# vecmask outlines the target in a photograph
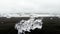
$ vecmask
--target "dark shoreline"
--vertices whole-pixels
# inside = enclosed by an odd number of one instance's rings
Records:
[[[59,34],[60,32],[60,18],[56,17],[43,17],[42,23],[43,21],[43,25],[42,29],[38,29],[32,30],[31,32],[27,32],[25,33],[35,34],[33,33],[38,34],[36,33],[41,34]],[[28,17],[24,17],[20,18],[14,17],[16,18],[12,17],[12,18],[0,17],[0,34],[17,34],[17,30],[14,28],[15,24],[21,21],[22,19],[27,20],[30,18]],[[49,19],[52,18],[54,19]],[[3,22],[3,23],[2,24],[2,22]]]

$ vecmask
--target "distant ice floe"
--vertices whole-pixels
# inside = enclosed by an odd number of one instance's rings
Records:
[[[37,28],[41,29],[42,27],[42,23],[43,25],[42,19],[38,19],[34,20],[36,18],[31,17],[33,18],[31,18],[28,20],[23,20],[16,24],[15,25],[15,29],[19,30],[18,31],[18,34],[22,34],[21,33],[25,34],[25,30],[26,31],[30,32],[31,28],[33,31],[36,27]]]
[[[55,14],[40,14],[36,13],[38,14],[34,13],[30,13],[32,14],[26,13],[28,14],[24,13],[19,14],[21,13],[17,14],[19,13],[2,13],[4,14],[0,14],[0,17],[5,17],[9,18],[14,17],[28,17],[32,16],[37,17],[54,17],[55,16],[60,17],[60,15],[55,15],[57,14],[53,15]]]
[[[6,13],[2,14],[1,13],[0,17],[4,17],[8,18],[15,17],[19,17],[21,16],[17,14],[13,14]]]

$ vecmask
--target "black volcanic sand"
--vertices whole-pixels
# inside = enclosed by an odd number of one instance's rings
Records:
[[[42,29],[40,29],[36,28],[35,30],[31,30],[31,32],[27,32],[27,31],[24,33],[29,34],[60,34],[60,18],[56,17],[43,17],[42,23],[43,21],[43,25]],[[21,21],[22,19],[27,20],[30,18],[28,17],[20,17],[22,18],[16,17],[8,18],[4,17],[0,17],[0,34],[17,34],[17,30],[14,28],[15,24]],[[41,18],[40,16],[39,18]],[[51,20],[51,18],[52,18],[52,19]]]

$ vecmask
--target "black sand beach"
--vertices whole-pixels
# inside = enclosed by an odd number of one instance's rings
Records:
[[[56,17],[43,17],[42,23],[43,21],[43,25],[42,29],[40,29],[36,28],[35,30],[31,30],[31,32],[24,32],[27,34],[60,34],[60,18]],[[12,17],[12,18],[0,17],[0,34],[17,34],[17,30],[14,28],[15,24],[21,21],[22,19],[27,20],[30,18],[28,17]]]

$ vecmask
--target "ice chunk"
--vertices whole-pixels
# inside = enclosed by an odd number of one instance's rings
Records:
[[[23,31],[27,31],[30,32],[31,28],[33,31],[36,27],[37,28],[41,29],[42,27],[42,23],[43,25],[42,20],[43,19],[39,19],[33,20],[36,18],[30,18],[30,19],[26,21],[27,20],[23,20],[16,24],[15,27],[18,31],[18,34],[24,33],[25,34]]]

